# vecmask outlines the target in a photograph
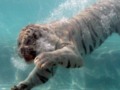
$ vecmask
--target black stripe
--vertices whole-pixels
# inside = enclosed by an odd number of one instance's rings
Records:
[[[83,20],[86,25],[90,31],[91,37],[92,38],[94,47],[96,47],[96,42],[95,38],[99,37],[98,36],[94,31],[93,29],[94,29],[90,22],[88,21],[87,23],[87,20],[84,20],[85,18]],[[95,37],[92,35],[93,34],[95,35]],[[93,33],[92,33],[92,32],[93,32]]]
[[[54,75],[54,71],[53,67],[51,68],[52,72],[52,77]]]
[[[104,31],[103,29],[105,29],[102,24],[98,21],[97,21],[99,25],[100,27],[101,25],[101,29],[103,30],[101,30],[104,38],[106,39],[108,36]],[[94,12],[90,13],[95,17],[99,19],[97,20],[100,20],[99,16],[97,16]],[[104,12],[99,11],[102,13]],[[112,32],[111,31],[111,33],[112,33]]]
[[[70,68],[71,64],[69,59],[68,62],[68,63],[66,68]]]
[[[93,50],[93,49],[91,45],[89,45],[90,54],[92,52]]]
[[[44,71],[51,73],[53,72],[48,69],[47,69]]]
[[[95,48],[96,44],[96,39],[94,38],[98,38],[92,34],[95,34],[91,32],[93,32],[93,30],[91,29],[89,28],[93,27],[91,25],[87,24],[89,29],[90,29],[90,31],[91,38],[93,42],[93,45]]]
[[[107,33],[104,32],[103,35],[103,36],[105,40],[108,36]]]
[[[78,66],[75,64],[74,67],[75,68]]]
[[[81,57],[82,56],[85,54],[81,53]]]
[[[93,34],[92,31],[90,32],[92,41],[94,47],[96,47],[96,38],[95,40],[96,37],[91,34]]]
[[[96,42],[95,37],[93,37],[92,33],[91,36],[94,48],[96,46]]]
[[[24,84],[20,84],[20,86],[21,88],[19,89],[23,89],[28,88],[28,85]],[[15,90],[17,90],[16,88]]]
[[[87,52],[86,47],[84,43],[83,38],[81,40],[82,45],[84,49],[85,55]],[[82,18],[83,21],[86,25],[87,27],[87,24],[85,20],[83,19]],[[82,32],[80,34],[82,38],[83,33],[81,29],[80,31]],[[77,22],[81,25],[80,23],[76,18],[76,22]]]
[[[120,11],[120,7],[117,5],[116,4],[115,9],[116,13],[119,14],[117,15],[116,16],[119,21],[119,16],[118,15],[120,14],[118,13],[117,12]],[[119,32],[119,28],[117,26],[115,30],[118,34]],[[117,24],[118,24],[118,23],[117,22]]]
[[[93,31],[94,35],[97,37],[99,37],[95,31],[92,25],[91,27],[91,31]]]
[[[101,45],[103,42],[101,38],[100,41],[99,45]]]
[[[87,51],[87,50],[85,45],[83,39],[81,40],[82,44],[83,47],[86,55]]]
[[[48,78],[45,77],[40,75],[37,73],[36,73],[40,80],[44,83],[49,80],[48,79]]]
[[[98,24],[102,27],[101,23],[99,21],[101,20],[99,16],[98,16],[93,12],[89,13],[93,16],[92,20],[93,18],[94,22]],[[88,23],[90,24],[90,27],[96,37],[100,37],[99,36],[95,31],[97,30],[94,28],[94,23],[90,23],[92,22]],[[97,19],[96,20],[96,18],[97,18]],[[95,25],[95,27],[96,27],[96,26]]]
[[[63,62],[60,62],[61,65],[63,65]]]
[[[85,17],[83,20],[87,27],[87,25],[89,30],[93,31],[94,34],[96,37],[98,37],[97,33],[95,32],[94,27],[91,22],[88,21]],[[94,18],[93,19],[94,19]],[[95,20],[94,21],[95,21]]]

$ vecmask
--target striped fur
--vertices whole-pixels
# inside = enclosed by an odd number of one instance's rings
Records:
[[[42,84],[48,81],[50,77],[52,77],[55,73],[56,68],[59,64],[67,68],[72,68],[81,67],[82,65],[82,56],[89,54],[102,44],[111,34],[115,32],[119,34],[120,34],[119,26],[120,22],[120,1],[118,0],[104,0],[102,1],[97,3],[81,12],[80,14],[72,18],[66,20],[62,20],[57,22],[53,22],[48,24],[42,25],[37,24],[28,26],[24,29],[21,32],[18,41],[18,48],[21,55],[21,56],[25,58],[27,62],[31,60],[33,58],[36,65],[36,66],[27,78],[27,79],[11,89],[12,90],[29,90],[35,86],[38,85]],[[31,53],[29,52],[34,51],[35,54]],[[27,50],[26,47],[30,49],[32,50]]]

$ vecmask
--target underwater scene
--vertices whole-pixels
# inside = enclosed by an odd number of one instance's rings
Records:
[[[30,72],[34,67],[34,65],[32,64],[26,64],[23,59],[18,56],[17,51],[17,40],[20,30],[24,27],[30,24],[41,23],[46,23],[66,18],[69,18],[79,13],[86,8],[98,1],[99,0],[0,0],[0,90],[9,90],[15,85],[26,78]],[[120,39],[119,35],[115,34],[112,34],[102,45],[89,55],[86,56],[84,60],[84,66],[80,68],[68,69],[61,67],[58,68],[53,78],[52,78],[46,83],[42,85],[36,87],[31,90],[119,90],[120,88]]]

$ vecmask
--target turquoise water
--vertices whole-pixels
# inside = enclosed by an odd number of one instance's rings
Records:
[[[96,1],[97,0],[0,0],[0,90],[10,90],[11,85],[12,86],[18,82],[24,79],[32,69],[35,66],[26,64],[17,56],[16,51],[16,41],[20,30],[25,26],[32,23],[44,23],[59,19],[64,18],[70,17],[76,14]],[[59,67],[55,76],[49,81],[45,84],[33,89],[34,90],[119,90],[120,86],[120,57],[119,59],[120,51],[120,38],[118,35],[114,34],[111,37],[106,40],[104,44],[96,50],[90,55],[86,57],[85,58],[84,62],[84,67],[79,69],[70,69],[70,70]]]

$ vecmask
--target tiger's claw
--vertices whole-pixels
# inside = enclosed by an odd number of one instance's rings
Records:
[[[27,88],[27,85],[22,84],[19,86],[15,86],[10,89],[12,90],[31,90]]]

